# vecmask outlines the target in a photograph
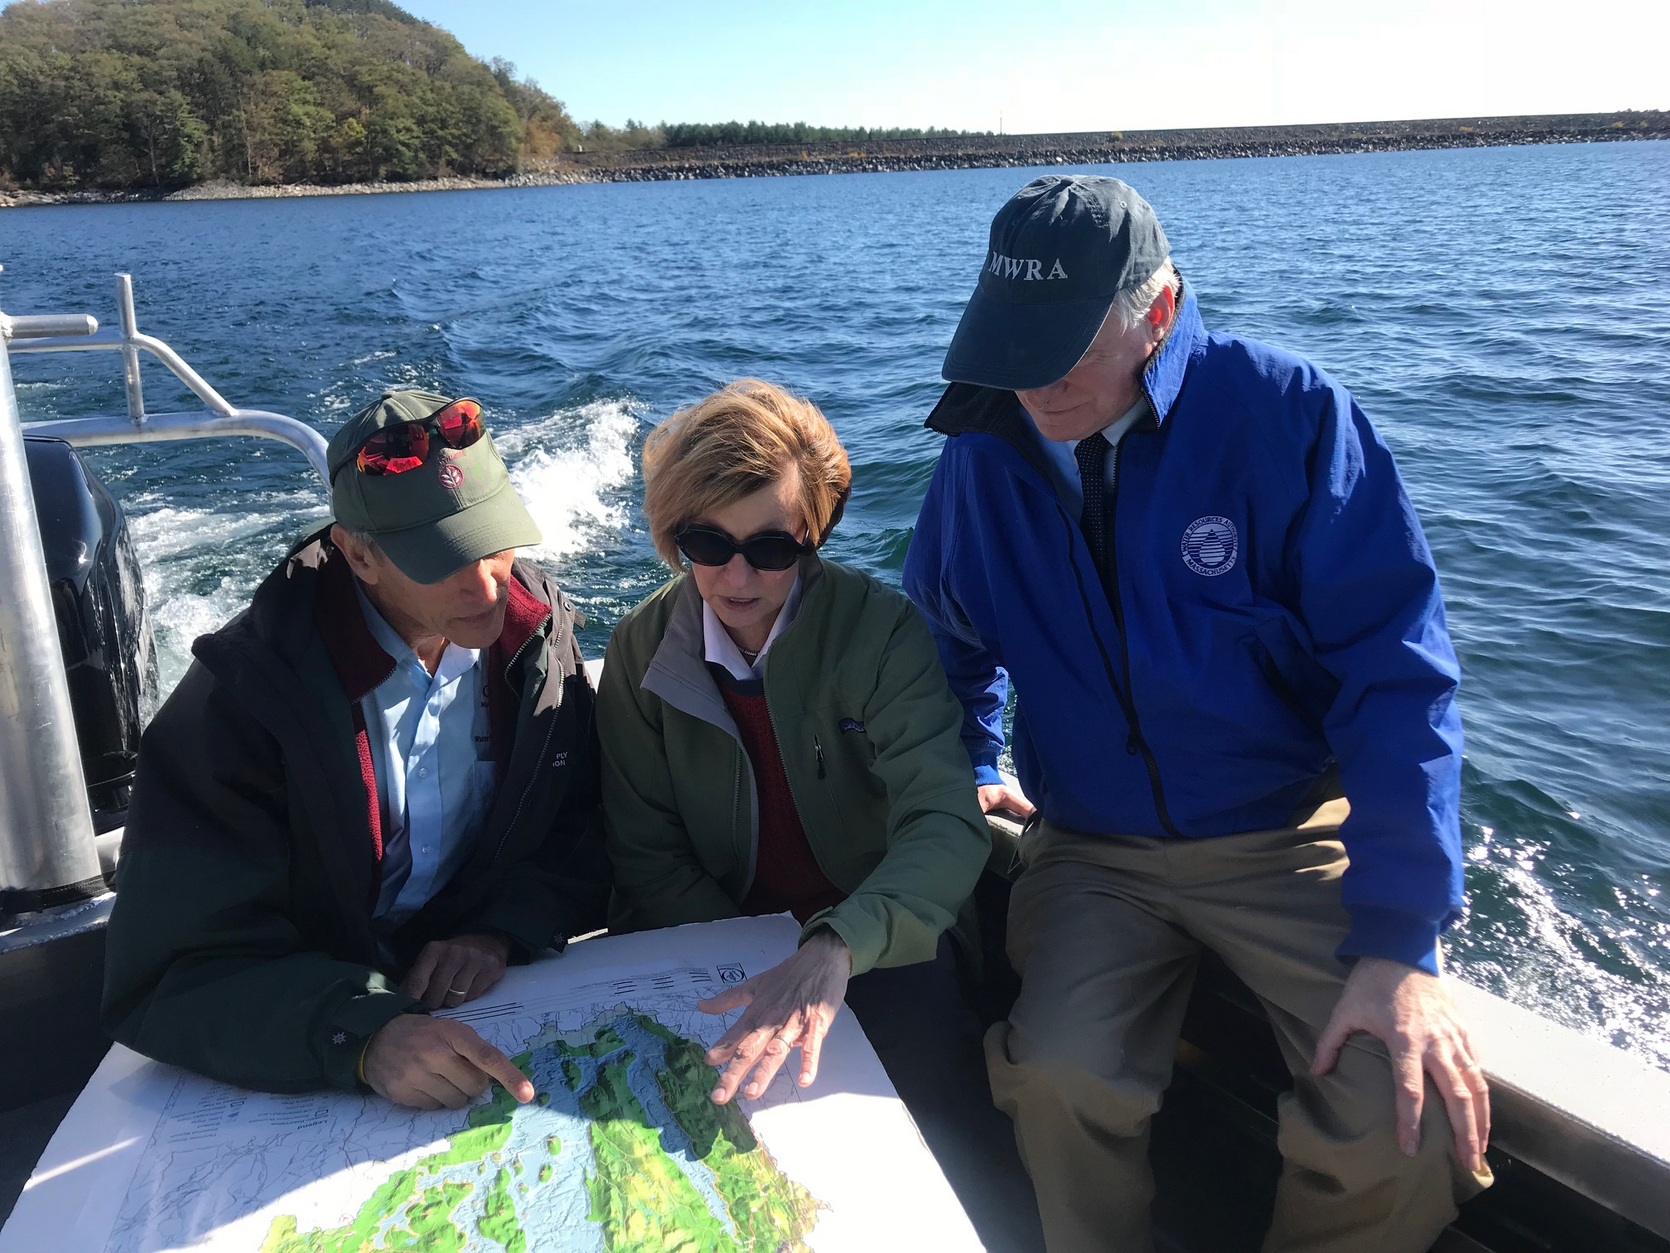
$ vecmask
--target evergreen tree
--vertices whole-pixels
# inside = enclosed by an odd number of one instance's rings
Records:
[[[451,35],[381,0],[18,0],[0,12],[0,181],[52,190],[180,186],[211,177],[258,183],[422,178],[449,175],[502,175],[577,144],[579,129],[560,104],[501,60],[489,66],[469,56]]]

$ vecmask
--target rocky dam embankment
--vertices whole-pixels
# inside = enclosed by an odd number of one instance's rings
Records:
[[[0,207],[125,201],[258,198],[478,189],[588,183],[1060,165],[1087,165],[1153,161],[1358,153],[1461,147],[1670,139],[1670,111],[1628,111],[1623,113],[1446,119],[1284,126],[953,137],[783,146],[749,145],[562,154],[545,165],[503,179],[446,178],[400,183],[249,185],[217,182],[168,191],[49,193],[0,191]]]

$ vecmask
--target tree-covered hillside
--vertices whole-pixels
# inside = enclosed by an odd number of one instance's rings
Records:
[[[498,59],[490,66],[470,56],[452,36],[383,0],[18,0],[0,12],[0,183],[53,190],[184,185],[213,177],[251,183],[328,182],[503,174],[579,141],[579,130],[560,104]]]

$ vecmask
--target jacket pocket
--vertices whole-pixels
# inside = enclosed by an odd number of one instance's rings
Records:
[[[875,745],[870,739],[865,721],[854,717],[842,717],[835,721],[835,731],[831,746],[834,751],[851,754],[867,768],[873,766],[877,756]]]
[[[1273,695],[1308,729],[1319,736],[1322,731],[1322,718],[1335,686],[1331,677],[1308,653],[1295,635],[1290,623],[1281,617],[1258,622],[1254,635],[1244,639],[1243,644],[1258,672]]]

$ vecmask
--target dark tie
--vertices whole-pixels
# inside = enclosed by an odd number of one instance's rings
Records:
[[[1106,519],[1105,512],[1106,490],[1106,459],[1111,446],[1103,433],[1099,431],[1078,442],[1074,450],[1083,488],[1083,506],[1080,519],[1081,528],[1089,545],[1099,576],[1106,582]]]

